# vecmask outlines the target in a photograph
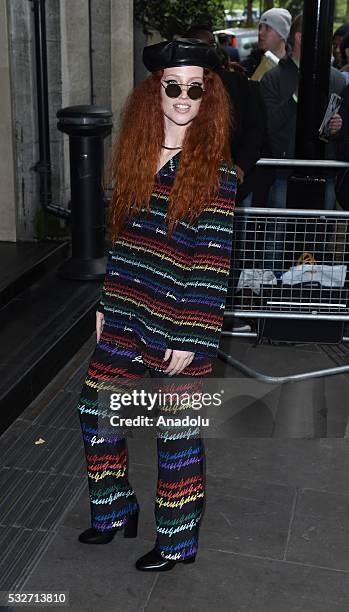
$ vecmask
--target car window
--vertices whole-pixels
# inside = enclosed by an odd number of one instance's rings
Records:
[[[241,37],[239,41],[239,45],[244,49],[248,50],[254,48],[258,45],[258,38],[254,37]]]

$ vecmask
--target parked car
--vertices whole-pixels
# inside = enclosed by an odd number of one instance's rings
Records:
[[[252,9],[252,19],[257,22],[258,21],[260,17],[260,13],[259,9]],[[248,17],[247,16],[247,10],[244,10],[243,13],[244,18]]]
[[[234,9],[229,11],[227,9],[224,11],[225,15],[225,24],[226,28],[235,28],[246,25],[245,24],[247,16],[247,10]],[[252,9],[252,18],[254,22],[258,22],[260,15],[259,9]]]
[[[213,31],[217,42],[218,42],[218,34],[223,33],[229,36],[230,40],[230,44],[239,50],[240,60],[244,60],[250,53],[253,48],[257,48],[258,44],[258,30],[253,29],[237,28],[226,28],[228,29],[217,30]]]
[[[230,11],[229,10],[225,10],[225,23],[226,27],[237,27],[241,26],[245,22],[244,11],[239,9],[235,9]]]

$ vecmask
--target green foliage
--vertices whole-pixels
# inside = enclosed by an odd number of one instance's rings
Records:
[[[261,4],[262,11],[272,7],[281,8],[285,8],[289,10],[293,16],[302,11],[304,3],[304,0],[261,0],[253,0],[253,9],[259,9]],[[349,20],[349,0],[336,0],[335,7],[336,20],[341,23]],[[247,4],[247,0],[224,0],[225,8],[229,10],[240,9],[245,9]]]
[[[153,30],[158,30],[163,38],[171,39],[174,34],[181,34],[194,23],[208,24],[218,29],[224,26],[224,10],[245,9],[249,0],[134,0],[134,11],[135,17],[142,25],[144,33],[149,33]],[[272,7],[282,7],[288,9],[294,18],[303,8],[304,0],[259,0],[253,0],[252,8],[262,8],[262,11]],[[349,0],[336,0],[336,23],[342,23],[349,20]]]
[[[299,14],[303,9],[303,4],[304,4],[303,0],[286,0],[283,4],[283,8],[286,8],[291,13],[293,17]]]
[[[224,27],[224,0],[202,0],[199,2],[196,0],[163,0],[134,0],[134,11],[135,17],[142,25],[144,33],[148,33],[152,30],[157,30],[165,39],[171,39],[174,34],[182,34],[191,25],[195,23],[207,24],[217,28]]]
[[[349,1],[347,0],[336,0],[336,15],[340,22],[347,22],[349,19]]]

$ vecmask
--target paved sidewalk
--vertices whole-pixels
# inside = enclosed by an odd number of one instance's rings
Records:
[[[142,611],[215,610],[227,612],[347,612],[349,608],[349,552],[348,541],[349,519],[349,447],[345,435],[348,418],[347,396],[349,376],[326,381],[327,402],[326,407],[327,432],[336,432],[337,438],[274,437],[272,423],[278,410],[270,406],[268,419],[258,413],[258,405],[242,408],[231,422],[231,438],[205,440],[207,486],[206,507],[200,535],[200,544],[196,562],[189,566],[178,565],[170,572],[162,574],[142,573],[133,568],[134,561],[152,547],[155,531],[153,508],[156,484],[156,441],[152,431],[141,430],[128,442],[130,457],[130,479],[141,505],[139,538],[125,541],[120,532],[109,545],[96,547],[79,544],[77,535],[89,525],[89,507],[84,456],[76,405],[94,340],[94,336],[0,439],[3,459],[1,473],[2,506],[0,512],[1,590],[20,588],[24,591],[69,591],[71,611]],[[280,369],[324,366],[331,359],[316,348],[283,348],[276,363],[269,347],[261,347],[258,356],[248,343],[232,341],[234,354],[256,362],[263,369]],[[216,376],[237,374],[221,363],[216,363]],[[309,423],[306,419],[303,430],[309,436]]]

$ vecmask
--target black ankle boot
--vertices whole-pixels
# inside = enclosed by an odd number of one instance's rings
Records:
[[[115,528],[105,531],[100,531],[94,528],[90,528],[81,533],[78,537],[78,540],[83,543],[92,544],[104,544],[108,543],[112,541],[117,531],[124,530],[124,538],[133,538],[137,536],[138,522],[139,515],[139,511],[130,515],[128,520],[124,527],[119,527]]]
[[[94,528],[89,528],[83,532],[78,536],[78,540],[83,543],[92,544],[104,544],[108,543],[113,540],[114,536],[118,529],[114,529],[106,531],[100,531]]]
[[[135,566],[138,570],[147,571],[168,571],[172,569],[176,564],[180,562],[185,563],[193,563],[195,560],[195,556],[190,557],[186,559],[180,560],[172,560],[163,558],[158,550],[155,548],[145,555],[141,557],[136,561]]]

